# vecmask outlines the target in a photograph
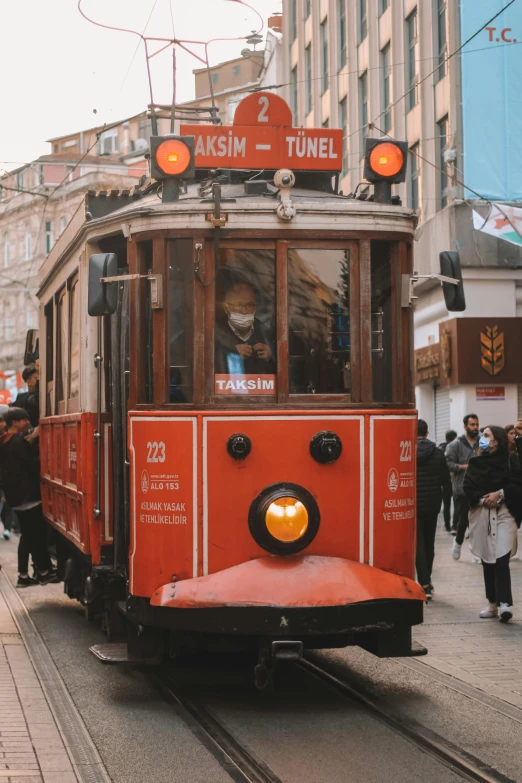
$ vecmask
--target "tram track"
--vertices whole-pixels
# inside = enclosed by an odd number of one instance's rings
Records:
[[[410,718],[399,716],[385,705],[379,703],[362,689],[341,678],[324,667],[304,658],[292,665],[321,683],[342,698],[353,704],[377,721],[390,729],[420,750],[448,768],[462,779],[476,783],[517,783],[513,780],[461,748]],[[235,783],[285,783],[271,769],[229,731],[214,713],[205,706],[199,698],[195,698],[168,672],[150,675],[167,701],[173,704],[182,718],[197,737],[210,752]]]

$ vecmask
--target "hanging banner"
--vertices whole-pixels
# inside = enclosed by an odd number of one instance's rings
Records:
[[[473,209],[473,219],[474,229],[522,247],[522,208],[504,205],[499,208],[496,204],[493,204],[489,215],[486,219]]]

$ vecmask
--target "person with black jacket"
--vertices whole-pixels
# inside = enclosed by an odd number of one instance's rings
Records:
[[[418,424],[417,459],[417,538],[416,559],[417,579],[425,591],[427,600],[431,600],[433,588],[431,577],[434,558],[437,520],[441,506],[443,490],[451,486],[450,475],[444,454],[432,441],[428,440],[428,426],[424,420],[419,419]]]
[[[47,550],[45,522],[42,511],[40,491],[39,460],[35,447],[26,440],[24,434],[31,428],[28,412],[19,408],[10,408],[4,416],[7,429],[0,446],[0,468],[2,475],[3,488],[8,503],[16,513],[21,532],[18,548],[18,578],[17,587],[27,587],[38,584],[47,584],[56,578]],[[32,555],[37,574],[37,580],[28,575],[29,555]]]
[[[443,489],[443,513],[445,528],[447,532],[451,532],[452,527],[451,524],[451,511],[452,487],[450,483],[450,486]],[[449,444],[457,438],[457,433],[453,430],[448,430],[445,434],[445,441],[439,444],[439,450],[440,448],[444,455]],[[454,514],[453,527],[456,528],[456,509],[454,509]]]
[[[479,454],[470,459],[464,479],[463,488],[470,505],[469,519],[470,535],[470,546],[472,553],[482,561],[486,596],[489,603],[479,614],[482,619],[497,617],[503,622],[508,622],[513,617],[513,604],[509,563],[511,556],[517,553],[518,528],[522,519],[522,472],[516,455],[509,455],[507,434],[502,427],[491,425],[485,428],[479,442]]]
[[[28,388],[28,391],[19,393],[12,405],[12,407],[20,408],[28,412],[31,425],[35,429],[39,424],[39,406],[38,383],[38,369],[34,364],[26,367],[22,373],[22,377]]]

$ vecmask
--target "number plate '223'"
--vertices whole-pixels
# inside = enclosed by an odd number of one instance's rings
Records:
[[[401,462],[408,462],[412,460],[412,441],[401,441],[400,446],[401,450],[400,459]]]
[[[161,463],[165,462],[166,456],[166,450],[165,443],[161,441],[160,442],[152,441],[147,443],[147,462],[156,463]]]

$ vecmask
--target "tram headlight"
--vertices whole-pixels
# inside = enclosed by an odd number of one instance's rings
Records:
[[[391,183],[399,183],[405,181],[406,175],[408,146],[406,142],[401,142],[385,138],[376,139],[368,138],[366,144],[363,175],[365,180],[372,182],[387,181]]]
[[[319,509],[313,496],[301,486],[289,483],[281,483],[267,486],[251,504],[249,515],[249,529],[255,541],[264,549],[275,554],[291,554],[300,551],[309,545],[315,537],[319,528],[320,516]]]

